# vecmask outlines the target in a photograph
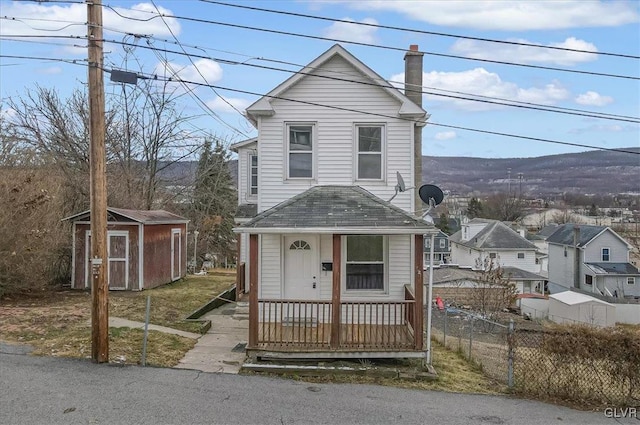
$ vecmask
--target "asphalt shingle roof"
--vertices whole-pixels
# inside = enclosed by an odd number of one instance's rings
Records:
[[[487,219],[479,219],[475,218],[468,223],[486,223],[486,226],[473,237],[470,240],[462,241],[462,229],[450,236],[450,240],[468,247],[478,249],[537,249],[536,246],[521,236],[509,227],[500,221]]]
[[[600,262],[595,263],[584,263],[591,267],[596,273],[601,271],[597,269],[601,269],[608,274],[625,275],[640,275],[640,271],[633,265],[629,263],[618,263]]]
[[[573,242],[574,237],[573,230],[576,225],[572,224],[565,224],[557,228],[557,230],[547,238],[547,242],[564,245],[569,245],[573,246],[574,240]],[[606,229],[606,226],[585,225],[581,224],[576,226],[580,228],[579,246],[584,246],[596,236]]]
[[[236,211],[235,218],[245,219],[248,218],[252,218],[256,216],[257,214],[257,204],[240,204],[237,209]]]
[[[120,216],[133,221],[141,223],[152,223],[156,224],[167,223],[185,223],[189,221],[188,219],[164,210],[137,210],[117,208],[107,207],[108,216],[108,220],[112,221]],[[90,219],[90,210],[88,210],[63,219],[73,221],[81,219]]]
[[[315,186],[259,214],[248,222],[239,227],[244,228],[378,228],[388,228],[430,230],[434,226],[415,218],[403,210],[389,203],[384,201],[358,186]]]

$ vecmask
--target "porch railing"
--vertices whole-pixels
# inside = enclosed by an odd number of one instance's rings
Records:
[[[332,301],[276,300],[263,299],[258,301],[258,346],[271,348],[306,349],[369,350],[381,350],[386,351],[402,349],[412,349],[415,345],[414,337],[415,299],[409,299],[393,301],[341,301],[340,308],[339,341],[331,341],[332,319]]]

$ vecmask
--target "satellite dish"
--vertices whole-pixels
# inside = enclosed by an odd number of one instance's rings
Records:
[[[435,206],[440,204],[444,198],[444,194],[442,190],[437,186],[429,184],[424,184],[419,189],[419,196],[423,202],[431,206]]]
[[[398,194],[399,193],[407,191],[408,189],[412,189],[412,187],[408,188],[406,186],[403,178],[399,172],[396,172],[397,182],[396,186],[395,187],[395,193],[387,202],[391,202]]]

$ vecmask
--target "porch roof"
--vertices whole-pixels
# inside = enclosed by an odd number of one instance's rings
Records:
[[[422,234],[437,231],[433,226],[412,216],[400,208],[382,200],[359,186],[315,186],[259,214],[251,220],[235,229],[238,233],[332,233],[355,234],[359,233],[394,234]]]

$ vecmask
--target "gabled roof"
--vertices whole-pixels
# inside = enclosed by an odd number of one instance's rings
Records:
[[[480,250],[495,249],[537,249],[535,245],[519,235],[519,234],[503,223],[496,220],[474,218],[467,224],[473,224],[486,223],[485,227],[469,240],[462,241],[463,228],[449,237],[450,241],[454,242],[467,247]]]
[[[547,242],[550,243],[564,245],[573,246],[574,242],[574,227],[578,226],[580,230],[580,234],[578,246],[583,247],[592,241],[598,236],[606,231],[609,231],[617,237],[628,246],[628,242],[627,242],[611,229],[606,226],[601,226],[577,224],[564,224],[557,229],[552,235],[547,238]]]
[[[147,224],[169,224],[188,223],[190,220],[164,210],[135,210],[107,207],[108,221],[117,221],[123,218],[131,221]],[[62,221],[68,220],[73,221],[86,221],[90,220],[90,210],[87,210],[65,218]]]
[[[230,149],[235,152],[237,153],[238,149],[251,144],[257,142],[258,138],[254,137],[249,139],[243,140],[230,145]]]
[[[629,263],[620,263],[598,262],[589,263],[585,263],[594,273],[599,274],[624,275],[640,275],[640,271],[633,265]]]
[[[384,201],[358,186],[315,186],[259,214],[248,222],[235,229],[239,232],[250,233],[283,233],[287,232],[363,234],[413,234],[430,233],[436,230],[434,226],[415,218],[396,206]]]
[[[341,57],[372,82],[378,85],[392,97],[396,99],[400,102],[401,106],[398,112],[401,116],[418,118],[426,116],[426,111],[416,104],[394,87],[389,84],[386,80],[350,53],[339,44],[335,44],[300,71],[286,80],[250,106],[246,110],[248,115],[258,116],[263,115],[269,116],[274,114],[274,110],[271,104],[272,99],[279,97],[287,90],[304,78],[313,77],[316,69],[320,67],[334,57],[337,56]]]

